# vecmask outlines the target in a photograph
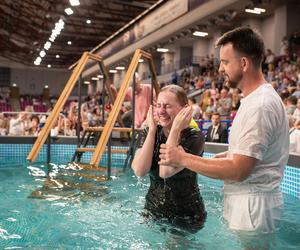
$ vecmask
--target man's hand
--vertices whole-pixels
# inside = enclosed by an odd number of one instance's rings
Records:
[[[180,146],[172,146],[164,144],[162,144],[160,148],[160,158],[159,165],[164,165],[176,167],[182,167],[181,161],[183,158],[185,153],[184,149]]]

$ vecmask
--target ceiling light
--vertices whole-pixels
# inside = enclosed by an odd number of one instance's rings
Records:
[[[51,42],[47,41],[44,45],[44,49],[47,50],[51,47]]]
[[[86,20],[87,25],[88,24],[91,24],[91,20],[87,19],[89,20]]]
[[[44,88],[48,88],[48,85],[45,85]]]
[[[110,73],[117,73],[117,70],[111,69],[113,70],[109,70]]]
[[[97,81],[98,79],[98,77],[93,77],[90,79]]]
[[[72,44],[72,41],[68,41],[67,44],[70,45]]]
[[[67,8],[64,10],[67,15],[72,15],[74,13],[72,9],[71,8]]]
[[[49,68],[51,68],[51,65],[49,64],[46,66]]]
[[[119,70],[125,70],[125,67],[123,66],[118,66],[114,69]]]
[[[56,58],[60,58],[60,54],[59,56],[57,53]]]
[[[204,37],[208,35],[208,33],[206,32],[196,31],[192,34],[195,36],[197,36]]]
[[[166,48],[157,48],[156,51],[159,52],[163,52],[161,53],[167,52],[170,50]]]
[[[90,81],[84,81],[84,84],[90,84]]]
[[[256,8],[255,6],[254,10],[257,11],[261,12],[265,12],[266,10],[262,8]]]
[[[103,75],[97,75],[98,79],[102,79],[103,77]]]
[[[41,58],[42,57],[43,58],[46,54],[47,53],[43,50],[41,50],[39,54]]]
[[[71,6],[79,6],[80,4],[79,0],[69,0]]]
[[[40,64],[42,60],[42,58],[41,57],[37,57],[34,62],[35,65],[40,65]]]
[[[12,86],[15,87],[18,85],[15,83],[13,83]]]
[[[139,59],[138,62],[140,63],[144,62],[144,59]]]
[[[257,15],[261,14],[261,12],[256,10],[247,8],[246,10],[245,8],[245,12],[255,14],[259,14]]]

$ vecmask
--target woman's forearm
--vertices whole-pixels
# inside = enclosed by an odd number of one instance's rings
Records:
[[[154,147],[155,138],[156,130],[149,130],[145,141],[141,149],[138,150],[137,154],[136,154],[132,163],[132,168],[134,171],[136,176],[141,177],[147,174],[149,171],[151,167]]]
[[[179,172],[184,168],[180,167],[175,167],[164,165],[160,165],[160,168],[159,173],[161,178],[168,178],[174,175]],[[176,146],[179,144],[180,134],[182,132],[177,129],[172,128],[168,137],[166,144],[172,146]]]

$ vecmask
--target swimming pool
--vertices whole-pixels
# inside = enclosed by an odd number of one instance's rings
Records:
[[[50,177],[57,182],[49,181],[48,167],[40,163],[33,164],[21,163],[7,163],[0,164],[0,249],[24,248],[35,249],[146,249],[242,249],[236,236],[228,229],[222,218],[222,182],[199,176],[199,183],[208,213],[208,217],[204,228],[196,234],[189,234],[162,223],[147,221],[140,215],[145,201],[144,197],[149,185],[148,177],[137,179],[130,170],[124,174],[116,168],[110,181],[98,181],[74,174],[70,178],[70,173],[78,173],[72,165],[51,164]],[[285,195],[285,212],[282,220],[282,224],[271,249],[299,249],[300,243],[300,199],[289,195]],[[62,182],[66,188],[61,188]]]

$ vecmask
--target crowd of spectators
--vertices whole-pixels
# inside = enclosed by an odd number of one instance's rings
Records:
[[[178,74],[176,70],[171,77],[170,83],[180,85],[186,90],[188,94],[201,89],[201,93],[200,98],[190,98],[189,102],[193,107],[193,118],[196,120],[211,120],[212,114],[218,114],[221,120],[233,120],[243,97],[238,89],[228,89],[223,77],[218,72],[218,63],[212,54],[202,59],[197,67],[188,65]],[[291,131],[291,141],[293,141],[293,151],[300,153],[300,52],[299,47],[294,41],[297,38],[293,37],[293,44],[289,44],[289,40],[283,39],[281,49],[279,55],[275,55],[270,49],[267,49],[263,66],[266,81],[271,84],[281,97],[286,107],[287,114],[289,115]],[[25,106],[22,112],[16,115],[8,115],[5,113],[0,113],[0,135],[37,135],[45,121],[46,114],[32,114],[26,112],[31,112],[36,111],[31,103],[28,103],[32,105]],[[81,106],[81,113],[80,131],[83,131],[86,126],[100,126],[107,117],[112,105],[108,98],[105,102],[104,111],[103,115],[102,101],[102,97],[100,92],[90,96],[87,96]],[[52,131],[52,135],[76,135],[78,119],[78,100],[68,100]],[[130,126],[132,118],[132,106],[128,103],[124,103],[122,110],[123,118],[126,118],[126,126]],[[51,112],[51,108],[47,110],[45,107],[42,111]],[[1,103],[4,103],[5,98],[1,96]],[[56,100],[51,100],[50,104],[54,104]]]

